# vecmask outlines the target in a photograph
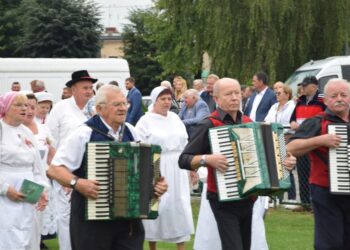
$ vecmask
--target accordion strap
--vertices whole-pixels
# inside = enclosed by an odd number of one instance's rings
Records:
[[[112,140],[115,141],[115,138],[109,134],[106,133],[101,130],[94,127],[88,124],[86,124],[86,125],[96,132],[103,135]]]

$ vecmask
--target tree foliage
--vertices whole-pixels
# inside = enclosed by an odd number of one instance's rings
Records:
[[[10,57],[14,56],[25,57],[95,57],[99,56],[100,50],[100,36],[102,31],[102,27],[99,23],[99,10],[93,2],[82,0],[15,0],[16,4],[3,0],[0,4],[0,6],[13,7],[4,11],[5,16],[2,20],[5,28],[6,34],[0,37],[0,53],[4,56]]]
[[[348,17],[350,13],[350,0],[327,1],[311,0],[296,1],[292,0],[252,0],[248,1],[232,0],[157,0],[155,9],[157,13],[156,19],[147,24],[151,27],[157,43],[158,59],[166,73],[190,71],[194,73],[200,69],[202,55],[204,51],[210,55],[212,62],[211,70],[221,76],[227,76],[237,78],[242,82],[249,81],[255,71],[264,70],[269,74],[271,81],[286,79],[293,70],[310,59],[319,59],[330,56],[343,54],[345,45],[349,37],[350,22]]]
[[[161,80],[161,74],[163,70],[156,58],[156,49],[154,41],[150,38],[154,35],[150,32],[150,28],[145,26],[145,20],[152,18],[153,12],[148,10],[147,11],[136,9],[131,12],[129,16],[129,20],[131,24],[126,25],[122,34],[125,45],[124,49],[125,57],[130,65],[131,75],[136,78],[136,84],[143,94],[149,94],[152,89],[156,86],[158,86]]]
[[[16,10],[20,4],[21,0],[0,0],[0,53],[0,57],[7,57],[16,56],[15,52],[16,48],[16,42],[21,36],[21,26],[18,15]]]

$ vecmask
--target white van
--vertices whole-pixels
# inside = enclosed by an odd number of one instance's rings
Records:
[[[293,93],[297,93],[297,84],[301,82],[305,77],[310,76],[315,76],[319,81],[319,88],[322,93],[324,88],[324,87],[328,80],[332,78],[341,78],[345,79],[350,80],[350,56],[335,56],[331,57],[321,60],[311,61],[305,64],[299,68],[287,79],[285,83],[289,85],[293,89]]]
[[[23,91],[31,91],[30,82],[33,80],[41,80],[45,82],[46,90],[54,95],[54,101],[56,102],[61,99],[62,90],[65,86],[66,82],[71,79],[72,72],[79,70],[88,70],[91,77],[98,79],[98,82],[108,83],[113,80],[118,82],[123,91],[126,92],[125,85],[124,83],[126,78],[130,77],[129,65],[125,59],[109,58],[84,58],[80,59],[52,58],[0,58],[0,95],[11,90],[11,84],[16,81],[20,82]]]

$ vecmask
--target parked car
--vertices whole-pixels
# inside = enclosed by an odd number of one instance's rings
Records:
[[[148,110],[149,105],[152,103],[151,97],[149,96],[143,96],[142,99],[142,107],[144,112],[147,112]]]
[[[322,94],[325,85],[329,79],[336,78],[342,78],[350,81],[350,56],[335,56],[331,57],[321,60],[311,61],[303,65],[299,68],[287,79],[285,83],[289,85],[293,90],[295,94],[297,90],[297,84],[301,82],[306,77],[311,76],[315,76],[319,81],[319,88]]]

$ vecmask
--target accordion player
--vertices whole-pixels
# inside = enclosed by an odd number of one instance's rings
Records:
[[[216,172],[216,176],[219,198],[221,201],[230,200],[238,200],[253,195],[276,195],[288,190],[290,186],[289,172],[284,168],[282,164],[286,156],[286,150],[282,124],[276,123],[259,123],[253,122],[242,124],[219,127],[210,129],[209,133],[212,150],[213,153],[217,153],[224,154],[228,160],[229,166],[225,173]]]
[[[136,218],[147,219],[155,219],[158,215],[158,200],[154,196],[153,191],[153,187],[160,176],[160,171],[159,167],[161,150],[160,146],[133,142],[122,143],[112,142],[89,142],[86,146],[86,178],[98,180],[100,184],[97,200],[86,199],[86,205],[85,216],[86,220],[97,220],[130,219]]]

